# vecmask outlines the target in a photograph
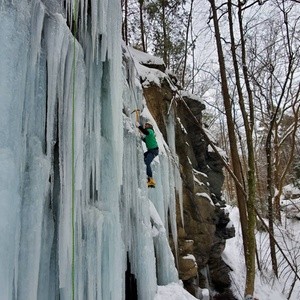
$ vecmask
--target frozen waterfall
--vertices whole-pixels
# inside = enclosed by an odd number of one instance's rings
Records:
[[[154,170],[157,181],[157,189],[148,191],[146,187],[142,145],[135,127],[134,116],[123,112],[145,105],[135,71],[130,64],[122,64],[121,37],[121,5],[119,0],[77,1],[43,0],[0,0],[0,104],[0,300],[15,299],[91,299],[116,300],[125,299],[125,274],[129,260],[132,273],[136,279],[138,298],[144,300],[153,300],[158,286],[179,281],[173,255],[167,242],[171,233],[176,244],[175,186],[180,187],[180,179],[176,163],[168,154],[170,150],[164,140],[160,140],[161,153],[154,163]],[[77,14],[78,32],[68,26]],[[145,106],[144,113],[149,114]]]

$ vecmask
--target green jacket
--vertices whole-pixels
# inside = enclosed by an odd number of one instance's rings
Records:
[[[157,149],[158,148],[158,144],[157,143],[155,134],[153,129],[149,128],[145,129],[141,126],[139,126],[140,131],[144,134],[145,134],[145,138],[143,140],[146,144],[147,149],[149,150],[153,149]]]

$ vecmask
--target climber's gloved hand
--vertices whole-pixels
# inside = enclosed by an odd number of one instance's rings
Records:
[[[136,122],[136,127],[139,127],[140,125],[140,123],[138,122]]]

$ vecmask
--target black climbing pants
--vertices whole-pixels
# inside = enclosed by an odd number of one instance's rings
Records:
[[[146,165],[146,173],[148,177],[152,177],[152,170],[150,165],[154,158],[158,155],[159,151],[159,149],[157,148],[153,149],[151,149],[145,152],[144,155],[144,161]]]

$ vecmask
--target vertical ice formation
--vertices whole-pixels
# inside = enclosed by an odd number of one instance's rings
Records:
[[[135,127],[136,117],[135,110],[140,109],[143,119],[146,110],[148,117],[151,117],[145,105],[140,84],[132,79],[137,76],[131,57],[128,57],[127,63],[124,63],[123,103],[124,141],[123,168],[123,180],[121,202],[122,233],[126,251],[131,265],[131,271],[137,279],[137,289],[138,299],[153,300],[156,292],[157,285],[163,285],[178,281],[178,275],[175,265],[175,261],[168,242],[169,234],[168,224],[169,220],[168,214],[170,211],[170,221],[176,232],[175,193],[174,170],[172,166],[172,160],[167,156],[165,148],[166,143],[159,139],[159,145],[162,153],[157,157],[153,163],[153,169],[157,185],[154,190],[147,190],[146,183],[146,172],[143,155],[144,149],[139,130]]]
[[[0,149],[1,181],[0,217],[1,221],[0,299],[70,299],[73,291],[78,299],[123,299],[123,259],[119,205],[122,163],[121,83],[120,18],[119,1],[93,1],[88,3],[99,6],[91,21],[92,31],[88,30],[89,21],[85,18],[85,25],[78,28],[78,41],[74,39],[66,23],[66,16],[61,1],[12,1],[0,1],[1,44],[0,55],[2,65],[0,73],[1,120]],[[72,184],[75,188],[75,245],[72,238]],[[75,284],[72,292],[72,256],[75,252]],[[72,176],[72,156],[74,152],[75,176]],[[87,12],[88,2],[77,2]],[[74,7],[74,2],[68,2],[69,7]],[[108,18],[100,22],[101,15]],[[76,121],[72,127],[72,118]]]
[[[175,252],[177,252],[176,203],[176,193],[181,192],[181,183],[178,165],[176,158],[175,147],[169,148],[157,126],[154,124],[155,131],[158,139],[160,154],[152,163],[152,167],[157,184],[155,189],[145,190],[146,182],[145,166],[142,153],[146,150],[141,140],[140,132],[135,126],[136,116],[134,111],[139,108],[141,115],[139,123],[149,119],[155,123],[146,105],[141,86],[138,81],[131,80],[139,76],[130,51],[127,47],[123,45],[124,58],[124,68],[125,72],[123,96],[124,100],[123,104],[124,134],[124,145],[123,168],[124,173],[122,195],[122,206],[121,211],[123,215],[125,224],[123,232],[125,241],[129,241],[125,245],[131,265],[131,272],[137,276],[138,294],[142,299],[153,299],[155,284],[164,285],[178,281],[178,275],[175,265],[175,261],[169,245],[169,238],[172,237],[175,245]],[[169,145],[175,145],[175,133],[174,128],[170,130]],[[156,272],[157,280],[153,283],[151,272]],[[170,127],[174,126],[173,113],[170,117]],[[148,260],[141,262],[139,258],[143,254]],[[152,234],[149,235],[148,229],[152,227]],[[135,193],[137,186],[140,193]],[[152,270],[155,264],[157,269]],[[145,292],[148,285],[147,295]],[[143,288],[142,292],[138,288]],[[141,246],[143,250],[140,252]]]
[[[127,253],[136,279],[139,298],[153,300],[158,284],[165,284],[179,280],[168,242],[169,232],[168,223],[170,219],[172,236],[176,240],[175,188],[179,182],[175,164],[164,151],[153,165],[158,184],[157,189],[148,192],[146,188],[142,146],[134,125],[134,115],[122,114],[122,109],[129,110],[143,105],[141,87],[136,85],[133,66],[129,77],[130,87],[121,76],[129,72],[125,65],[122,71],[120,36],[120,0],[71,1],[49,0],[23,0],[7,1],[0,1],[0,104],[0,299],[71,299],[74,292],[76,299],[110,299],[117,300],[125,298],[125,274]],[[75,285],[72,287],[72,257],[74,253],[75,257],[74,265]],[[69,24],[74,24],[73,19],[78,25],[77,31]],[[73,224],[75,232],[74,241],[72,234]],[[76,219],[72,223],[72,210]],[[161,220],[154,217],[157,211]],[[150,207],[148,198],[155,205]],[[155,227],[159,234],[153,234]],[[74,200],[71,194],[74,187]]]

